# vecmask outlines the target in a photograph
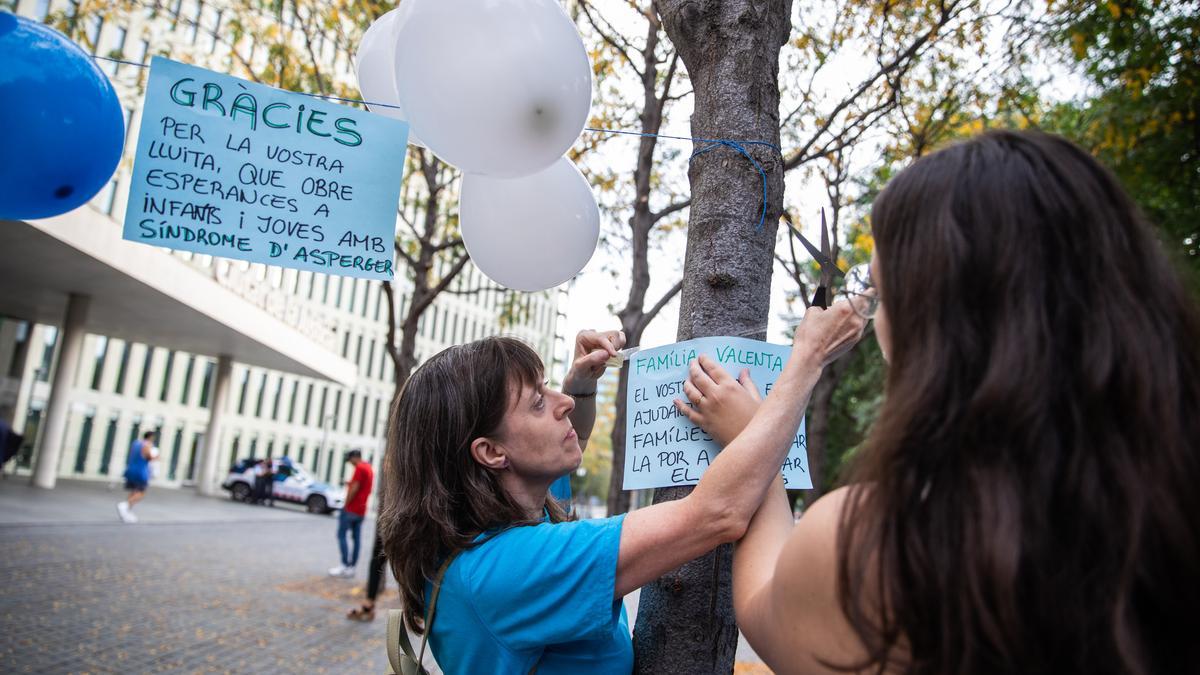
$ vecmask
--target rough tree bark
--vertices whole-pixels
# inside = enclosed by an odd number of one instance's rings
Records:
[[[658,0],[656,6],[669,36],[687,67],[694,89],[695,110],[690,124],[693,137],[766,141],[776,146],[748,145],[746,149],[767,172],[766,216],[762,230],[756,229],[763,200],[762,178],[745,157],[726,147],[695,157],[689,171],[692,198],[678,334],[680,340],[712,335],[737,334],[767,323],[775,238],[783,198],[783,162],[779,149],[779,54],[790,33],[791,0]],[[725,545],[643,587],[635,632],[635,671],[639,673],[731,673],[738,637],[731,601],[731,546]],[[656,490],[655,503],[686,497],[691,488],[668,488]]]

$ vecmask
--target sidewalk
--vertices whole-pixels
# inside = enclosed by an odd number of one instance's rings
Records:
[[[115,504],[128,496],[122,485],[93,481],[59,480],[54,491],[31,487],[27,477],[9,475],[0,482],[0,525],[76,525],[118,522]],[[134,508],[141,524],[230,523],[302,519],[306,522],[321,522],[321,516],[307,515],[301,507],[276,501],[276,508],[255,507],[232,502],[226,494],[223,498],[201,497],[192,489],[157,488],[151,485],[145,500]]]
[[[279,503],[273,508],[240,504],[227,499],[199,497],[191,490],[151,487],[146,500],[135,508],[141,522],[130,526],[120,522],[114,505],[126,494],[103,483],[65,480],[53,492],[32,488],[24,479],[9,477],[0,482],[0,573],[0,663],[11,673],[79,672],[102,673],[176,672],[245,673],[386,673],[385,610],[400,605],[394,582],[389,579],[374,624],[351,623],[343,616],[363,595],[374,525],[369,518],[364,529],[357,580],[331,579],[324,571],[337,562],[336,518],[305,513],[301,507]],[[737,654],[739,675],[768,672],[742,639]],[[636,617],[638,594],[625,598],[632,624]]]

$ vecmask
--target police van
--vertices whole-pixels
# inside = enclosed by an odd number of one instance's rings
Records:
[[[309,513],[326,514],[343,508],[345,499],[345,490],[314,479],[302,465],[285,457],[273,461],[274,480],[272,485],[273,499],[303,505]],[[241,459],[232,466],[222,488],[230,492],[233,501],[250,502],[254,493],[256,459]]]

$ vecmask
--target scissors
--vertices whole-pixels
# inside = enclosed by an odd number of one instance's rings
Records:
[[[821,217],[821,246],[819,250],[797,230],[795,226],[788,222],[792,232],[801,242],[820,267],[819,283],[812,300],[811,305],[827,309],[832,296],[832,283],[835,275],[841,277],[845,276],[831,257],[827,223],[824,209],[822,208],[820,213]]]

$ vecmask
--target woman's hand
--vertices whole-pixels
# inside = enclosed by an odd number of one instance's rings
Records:
[[[812,359],[815,364],[824,367],[851,349],[863,335],[868,322],[854,310],[848,301],[843,300],[833,304],[829,309],[822,309],[816,306],[809,307],[795,332],[793,344],[793,354]]]
[[[746,427],[761,402],[761,398],[757,386],[750,377],[748,369],[743,369],[735,381],[721,365],[707,355],[703,355],[689,365],[689,378],[684,382],[684,391],[691,403],[691,407],[677,398],[673,403],[681,413],[711,436],[723,448]]]
[[[608,359],[616,356],[618,351],[624,347],[626,338],[622,331],[602,331],[584,330],[577,335],[572,364],[564,380],[563,391],[569,395],[590,395],[596,391],[596,382],[604,373]]]

